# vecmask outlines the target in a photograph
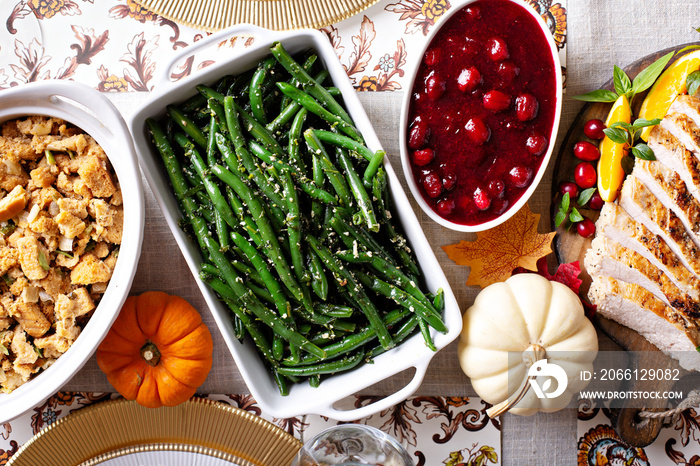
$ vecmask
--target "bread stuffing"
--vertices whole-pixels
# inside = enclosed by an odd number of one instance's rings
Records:
[[[122,236],[123,218],[122,198],[117,178],[104,152],[94,139],[77,128],[59,119],[40,116],[33,116],[4,122],[0,127],[0,391],[9,393],[49,366],[68,350],[86,324],[106,289],[116,263]]]

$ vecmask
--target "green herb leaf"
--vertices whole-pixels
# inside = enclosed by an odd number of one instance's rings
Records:
[[[634,122],[632,126],[634,129],[640,129],[645,127],[658,125],[661,121],[661,120],[662,119],[658,118],[650,120],[639,118],[634,121]]]
[[[653,150],[643,143],[641,143],[631,148],[633,155],[638,158],[651,161],[656,160],[655,154],[654,154]]]
[[[42,349],[35,346],[33,348],[38,355],[39,358],[43,358],[43,353]]]
[[[696,351],[700,352],[700,346],[697,346],[696,349]]]
[[[580,206],[585,206],[589,201],[592,196],[595,192],[597,188],[593,187],[592,187],[582,191],[579,195],[577,199],[577,204]]]
[[[686,87],[689,95],[694,96],[700,86],[700,70],[696,70],[689,75],[686,80]]]
[[[608,138],[614,142],[619,144],[623,144],[628,142],[628,134],[629,134],[626,130],[619,127],[611,127],[603,130],[603,131]]]
[[[50,267],[46,256],[44,252],[40,250],[38,254],[38,261],[41,267],[46,271],[50,270]]]
[[[630,80],[626,73],[620,68],[616,65],[614,65],[613,77],[615,90],[618,95],[622,95],[627,93],[632,89],[632,85]]]
[[[58,254],[60,254],[72,259],[73,258],[73,254],[70,253],[65,251],[59,250],[54,251]]]
[[[623,170],[627,175],[631,174],[634,167],[635,157],[626,156],[621,159],[621,166]]]
[[[567,191],[562,197],[562,199],[560,205],[560,210],[565,211],[563,212],[568,213],[570,206],[570,195]]]
[[[560,227],[562,223],[566,220],[567,216],[567,215],[564,211],[560,210],[559,210],[555,216],[555,227],[558,228]]]
[[[669,52],[669,53],[660,58],[646,68],[635,77],[632,85],[633,89],[632,90],[635,95],[646,90],[654,83],[672,57],[673,57],[675,52]]]
[[[700,45],[689,45],[678,51],[677,54],[680,55],[687,51],[693,50],[700,49]],[[696,28],[698,29],[694,29],[698,32],[700,32],[700,28]]]
[[[49,164],[54,165],[56,164],[56,161],[54,156],[51,150],[47,149],[45,151],[45,155]]]
[[[575,99],[588,102],[616,102],[618,95],[614,92],[609,90],[603,89],[599,89],[582,95],[574,96],[572,97]]]
[[[7,349],[4,345],[0,345],[0,354],[8,356],[9,354],[8,347]]]
[[[578,211],[575,207],[573,209],[572,207],[571,215],[570,213],[569,218],[572,223],[576,223],[584,220],[584,218]]]
[[[629,123],[621,121],[618,121],[610,125],[610,128],[621,128],[628,131],[632,130],[632,125]]]

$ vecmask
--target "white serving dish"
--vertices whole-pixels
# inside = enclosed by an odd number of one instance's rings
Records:
[[[167,104],[180,102],[196,93],[195,85],[202,83],[211,84],[226,74],[237,74],[250,68],[269,53],[269,47],[276,41],[280,41],[292,54],[312,47],[329,71],[334,84],[342,91],[347,109],[373,151],[381,148],[380,143],[331,45],[322,33],[311,30],[275,32],[248,25],[239,25],[207,37],[192,46],[197,49],[216,44],[232,36],[251,35],[255,38],[253,46],[230,58],[222,59],[195,74],[175,83],[167,82],[158,85],[148,100],[128,121],[142,169],[222,334],[225,341],[250,391],[264,411],[280,419],[313,412],[339,420],[355,420],[379,411],[407,398],[419,387],[434,352],[426,347],[420,335],[416,335],[394,349],[376,358],[374,364],[366,364],[357,370],[327,378],[317,389],[305,384],[293,384],[287,397],[281,396],[276,385],[252,344],[248,342],[240,343],[234,338],[230,312],[217,298],[216,294],[197,276],[202,259],[197,244],[177,226],[181,215],[160,158],[151,144],[145,121],[149,117],[157,118],[163,115]],[[445,320],[450,331],[446,334],[434,333],[435,346],[439,349],[444,347],[460,334],[462,323],[461,312],[449,285],[390,164],[384,160],[395,203],[407,235],[413,246],[430,290],[435,291],[441,287],[445,292]],[[349,411],[339,410],[333,406],[336,402],[386,378],[410,368],[415,368],[415,373],[407,385],[391,395],[367,406]],[[163,71],[166,77],[173,64],[194,52],[190,46]]]
[[[28,115],[45,115],[61,118],[79,127],[97,141],[105,151],[117,175],[123,196],[124,218],[122,242],[116,266],[106,291],[89,321],[69,350],[56,360],[54,364],[9,394],[0,393],[0,424],[18,416],[36,406],[52,395],[77,373],[94,352],[110,328],[129,292],[139,259],[144,231],[144,199],[140,173],[130,134],[122,117],[109,100],[97,91],[84,85],[72,82],[55,80],[32,83],[0,92],[0,122]]]
[[[455,0],[450,9],[438,22],[425,39],[424,44],[419,54],[413,55],[414,59],[409,65],[410,84],[404,98],[400,119],[400,133],[399,137],[401,160],[406,181],[415,200],[429,217],[441,225],[456,231],[473,232],[488,230],[506,221],[522,208],[537,188],[546,170],[554,149],[560,120],[562,101],[562,83],[561,66],[557,47],[552,37],[549,29],[540,16],[531,7],[521,0],[507,0],[519,6],[535,19],[547,38],[554,63],[554,67],[556,78],[556,109],[548,148],[542,159],[541,165],[534,176],[531,184],[522,196],[500,216],[490,221],[476,225],[465,225],[452,222],[442,217],[429,206],[424,199],[416,183],[412,171],[409,151],[406,144],[408,124],[408,116],[413,88],[420,64],[430,44],[442,26],[446,22],[456,13],[477,0]]]

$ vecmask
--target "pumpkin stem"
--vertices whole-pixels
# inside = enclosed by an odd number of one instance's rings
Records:
[[[523,379],[523,381],[513,397],[508,398],[502,402],[497,404],[486,410],[486,414],[492,419],[508,411],[520,402],[524,398],[531,386],[530,381],[536,377],[534,376],[528,376]],[[525,365],[528,369],[539,360],[546,359],[546,351],[541,345],[533,344],[524,351],[522,355],[523,361]]]
[[[152,341],[147,341],[145,345],[141,348],[140,352],[141,356],[145,362],[151,366],[155,367],[159,363],[161,356],[161,354],[156,345]]]

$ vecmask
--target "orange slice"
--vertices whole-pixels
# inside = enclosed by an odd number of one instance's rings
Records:
[[[626,154],[628,150],[627,144],[619,144],[614,142],[605,136],[601,142],[599,147],[601,155],[598,164],[598,190],[602,199],[607,202],[612,202],[616,198],[623,181],[625,174],[621,164],[621,160]],[[622,94],[615,102],[611,109],[604,124],[608,127],[617,122],[631,123],[631,110],[629,102],[626,96]]]
[[[643,118],[649,120],[656,118],[663,118],[666,114],[669,108],[678,95],[686,93],[686,80],[689,75],[700,68],[700,50],[696,50],[682,56],[672,63],[659,77],[651,88],[642,104],[639,114],[639,118]],[[653,127],[645,127],[641,134],[641,138],[646,142]]]

